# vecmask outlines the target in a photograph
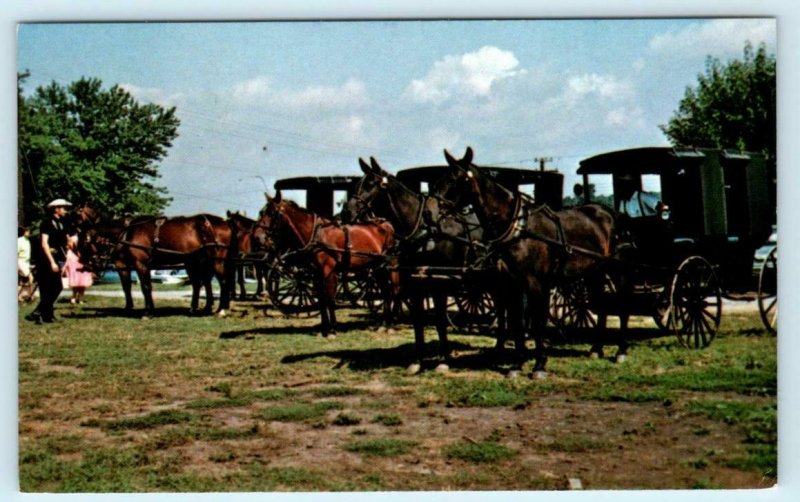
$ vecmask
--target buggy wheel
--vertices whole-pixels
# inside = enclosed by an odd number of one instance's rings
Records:
[[[380,285],[372,270],[366,272],[350,273],[343,277],[341,289],[342,296],[352,307],[366,307],[370,312],[375,313],[381,309],[384,301]]]
[[[766,258],[759,274],[758,291],[758,305],[760,314],[763,322],[768,331],[773,335],[777,334],[777,319],[778,315],[777,294],[777,246],[771,250]]]
[[[319,303],[314,286],[313,275],[309,269],[297,265],[282,257],[275,260],[272,264],[267,275],[266,290],[274,307],[286,315],[309,316],[319,311]]]
[[[670,318],[670,323],[681,344],[690,348],[703,348],[709,345],[716,335],[720,323],[722,306],[720,285],[712,265],[702,257],[692,256],[683,261],[679,266],[674,276],[671,289],[671,298],[672,308]]]
[[[493,298],[488,292],[476,286],[462,285],[454,297],[448,299],[447,313],[449,322],[452,327],[469,331],[478,330],[482,327],[489,327],[496,321],[496,312]]]
[[[560,329],[589,328],[597,327],[597,316],[592,310],[592,297],[587,281],[583,278],[579,278],[553,288],[551,293],[549,315],[550,320],[554,326]],[[607,274],[604,279],[603,290],[603,295],[613,295],[616,291],[616,286]]]

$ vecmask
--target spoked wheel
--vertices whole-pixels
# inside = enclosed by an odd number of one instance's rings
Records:
[[[454,296],[448,300],[448,319],[452,327],[471,331],[490,326],[496,321],[496,312],[493,298],[487,291],[477,286],[463,284]]]
[[[373,313],[377,312],[382,308],[384,300],[380,285],[372,270],[369,271],[356,273],[350,273],[345,276],[341,282],[341,287],[340,296],[353,307],[366,307]]]
[[[310,316],[319,310],[319,303],[314,286],[314,280],[312,272],[307,268],[293,262],[284,255],[273,262],[267,275],[266,288],[273,306],[286,315]]]
[[[551,293],[549,318],[558,329],[587,328],[593,328],[597,326],[597,315],[592,309],[592,300],[588,282],[583,277],[555,287]],[[611,278],[606,274],[603,285],[603,295],[616,295],[616,286]]]
[[[777,318],[778,314],[777,295],[777,246],[770,251],[759,274],[758,291],[758,305],[760,314],[763,322],[768,331],[773,335],[777,334]]]
[[[722,304],[720,284],[711,264],[702,257],[692,256],[683,261],[678,268],[673,280],[671,290],[671,297],[672,309],[670,319],[673,329],[682,345],[691,348],[703,348],[708,346],[714,338],[718,330],[721,317]]]

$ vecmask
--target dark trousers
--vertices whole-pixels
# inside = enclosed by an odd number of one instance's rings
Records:
[[[48,264],[46,265],[39,265],[37,268],[37,278],[40,294],[40,301],[34,312],[44,321],[47,322],[54,320],[54,305],[60,294],[63,289],[63,285],[61,276],[61,272],[53,272]],[[63,268],[63,264],[59,263],[60,268]]]

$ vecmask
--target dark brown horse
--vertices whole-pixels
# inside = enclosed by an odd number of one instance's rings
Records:
[[[526,202],[520,194],[509,191],[483,174],[479,168],[472,164],[473,152],[469,147],[463,159],[455,159],[445,150],[445,156],[451,168],[450,175],[437,182],[431,191],[451,201],[458,207],[472,205],[484,230],[484,242],[500,255],[509,302],[509,325],[515,336],[518,352],[525,354],[523,328],[526,310],[531,317],[533,336],[536,341],[534,375],[543,377],[546,364],[546,353],[544,345],[544,329],[548,316],[550,289],[559,281],[571,278],[585,277],[594,288],[600,287],[604,266],[611,254],[615,223],[614,215],[602,206],[593,204],[555,212],[545,206]],[[621,340],[620,352],[624,353],[627,347]]]
[[[261,212],[253,233],[254,238],[264,245],[271,239],[277,252],[294,251],[306,259],[309,267],[313,270],[321,311],[321,332],[326,337],[335,333],[336,326],[335,307],[338,273],[384,265],[388,258],[387,253],[394,245],[394,230],[391,224],[384,222],[348,225],[341,225],[300,207],[292,201],[282,200],[279,192],[275,198],[267,197],[267,203]],[[390,317],[391,291],[387,284],[381,283],[384,293],[384,314]]]
[[[255,294],[257,298],[263,293],[265,272],[268,255],[268,249],[262,249],[258,242],[251,237],[256,221],[237,212],[227,211],[227,220],[236,238],[238,253],[232,259],[236,273],[236,283],[239,288],[239,300],[246,300],[245,277],[246,267],[251,267],[257,282],[257,286]],[[235,293],[234,286],[231,284],[231,295]]]
[[[481,229],[472,215],[454,214],[450,215],[426,214],[426,197],[414,191],[382,168],[372,157],[370,165],[359,159],[364,174],[342,213],[343,220],[353,220],[372,214],[388,219],[397,231],[401,282],[404,297],[410,299],[415,336],[416,361],[409,366],[409,372],[416,373],[422,368],[425,354],[424,331],[427,317],[424,308],[426,298],[432,298],[435,323],[439,340],[439,351],[443,362],[437,367],[441,370],[447,369],[450,358],[450,349],[447,334],[447,298],[456,290],[452,276],[463,276],[462,280],[487,282],[486,289],[493,293],[492,271],[473,270],[469,268],[481,260],[481,249],[473,244],[481,239]],[[498,307],[499,332],[504,332],[504,311]],[[497,303],[498,295],[492,294]]]
[[[217,315],[224,316],[229,306],[230,297],[229,292],[231,269],[228,265],[228,256],[230,249],[236,249],[231,230],[226,221],[218,216],[204,214],[166,218],[143,216],[113,220],[102,218],[92,208],[84,207],[77,210],[81,238],[79,248],[82,262],[87,269],[100,271],[112,264],[119,272],[126,301],[125,308],[129,311],[133,309],[130,274],[132,269],[137,272],[145,302],[145,316],[153,315],[154,311],[150,270],[162,267],[181,266],[186,268],[193,289],[191,307],[192,312],[197,311],[201,285],[206,288],[206,302],[203,313],[211,313],[213,306],[213,295],[211,289],[211,279],[216,276],[220,285],[220,303]]]

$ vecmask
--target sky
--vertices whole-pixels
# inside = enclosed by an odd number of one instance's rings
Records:
[[[540,157],[565,174],[566,191],[576,180],[574,173],[581,159],[610,150],[669,144],[658,126],[668,122],[688,86],[695,85],[709,55],[723,61],[742,57],[745,41],[776,51],[776,19],[685,18],[681,19],[286,22],[20,24],[18,31],[18,71],[31,71],[24,92],[53,81],[65,85],[82,77],[100,78],[106,88],[119,84],[139,100],[176,108],[180,120],[179,135],[161,164],[158,184],[167,188],[173,200],[164,213],[170,215],[209,212],[224,215],[227,209],[256,214],[276,179],[309,175],[360,174],[357,158],[374,156],[390,173],[408,167],[444,163],[443,148],[460,155],[468,145],[474,147],[476,164],[535,168]]]

